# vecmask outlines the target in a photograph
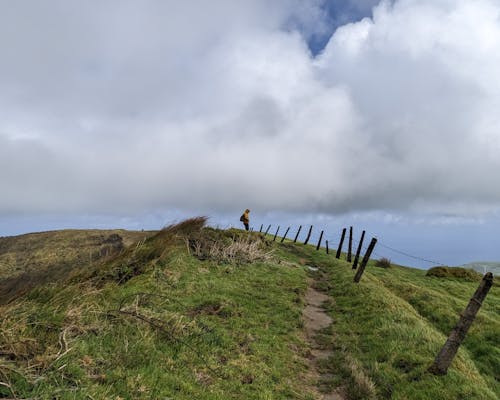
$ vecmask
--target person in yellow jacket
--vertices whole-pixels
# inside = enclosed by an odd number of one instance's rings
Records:
[[[245,229],[247,232],[249,229],[249,216],[250,210],[248,209],[246,209],[242,215],[241,214],[240,221],[244,223]]]

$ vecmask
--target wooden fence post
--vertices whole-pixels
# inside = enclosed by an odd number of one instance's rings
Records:
[[[339,259],[341,254],[341,251],[345,237],[346,232],[346,228],[344,228],[342,232],[341,241],[340,241],[338,249],[337,248],[336,258]]]
[[[294,239],[294,243],[296,243],[297,240],[302,227],[303,226],[299,226],[298,230]]]
[[[367,250],[361,263],[359,268],[356,273],[354,278],[354,282],[359,283],[359,282],[364,271],[371,254],[376,244],[377,240],[376,238],[372,238]]]
[[[352,240],[353,232],[353,228],[351,225],[349,232],[348,252],[347,255],[347,262],[351,262],[352,252]]]
[[[284,235],[281,240],[281,243],[283,243],[290,229],[290,227],[288,227],[287,230],[286,230]]]
[[[362,233],[360,241],[358,245],[357,251],[354,260],[352,269],[356,269],[359,259],[360,254],[362,247],[363,242],[365,234],[365,230],[363,230]]]
[[[326,242],[326,254],[329,254],[329,243],[327,239]]]
[[[269,225],[264,234],[264,237],[267,235],[271,227],[271,225]]]
[[[260,228],[259,233],[261,233],[263,229],[263,224],[261,224]]]
[[[476,316],[476,315],[493,284],[493,274],[489,272],[484,275],[484,276],[480,284],[461,316],[458,322],[451,332],[447,340],[437,356],[433,364],[429,369],[430,372],[436,375],[445,375],[459,348]]]
[[[321,245],[321,243],[324,231],[322,230],[320,234],[320,235],[317,246],[316,245],[316,250],[318,251]]]
[[[274,236],[273,241],[275,241],[279,231],[280,227],[279,225],[277,229],[277,230]]]
[[[310,238],[313,226],[311,225],[309,230],[308,233],[308,234],[304,243],[304,245],[307,245]]]

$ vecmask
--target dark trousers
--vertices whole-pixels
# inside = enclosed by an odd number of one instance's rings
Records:
[[[249,223],[245,223],[244,221],[245,230],[248,231],[249,229]]]

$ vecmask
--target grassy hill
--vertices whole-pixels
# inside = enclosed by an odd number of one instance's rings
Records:
[[[39,236],[38,247],[29,245],[13,247],[14,238],[0,238],[0,258],[10,266],[0,284],[22,274],[38,276],[30,287],[4,298],[0,328],[0,398],[77,399],[320,399],[310,368],[311,352],[305,340],[302,315],[305,291],[312,279],[317,287],[331,295],[332,301],[325,305],[334,322],[318,336],[325,348],[333,350],[333,356],[322,361],[322,387],[341,387],[346,399],[497,399],[500,394],[500,319],[500,295],[497,284],[493,287],[447,376],[437,377],[426,371],[477,286],[477,282],[425,276],[425,271],[402,267],[378,268],[371,261],[360,284],[353,284],[351,265],[308,246],[287,242],[283,244],[239,231],[221,231],[204,227],[204,218],[197,218],[152,234],[117,232],[122,238],[123,247],[99,251],[112,232],[82,231],[62,232],[61,252],[54,236],[47,235],[47,248]],[[53,258],[41,268],[50,278],[40,279],[38,264],[32,261],[26,272],[11,260],[31,260],[34,252],[41,261],[49,248]],[[88,263],[84,255],[87,244],[98,256]],[[75,247],[82,249],[80,256],[73,252]],[[93,235],[101,235],[100,245]]]
[[[26,293],[30,289],[43,283],[48,283],[52,281],[59,281],[75,270],[91,267],[96,262],[103,258],[113,256],[132,244],[151,236],[154,232],[139,232],[120,230],[63,230],[57,231],[34,233],[10,237],[0,237],[0,290],[0,304],[11,300],[20,294]]]

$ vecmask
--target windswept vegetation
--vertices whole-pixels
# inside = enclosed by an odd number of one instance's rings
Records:
[[[500,296],[498,285],[494,285],[446,377],[431,375],[427,370],[477,286],[477,281],[454,276],[427,276],[425,271],[402,267],[386,262],[378,269],[376,259],[370,262],[360,283],[353,283],[351,265],[306,245],[287,242],[280,244],[258,234],[232,230],[223,231],[205,227],[206,218],[194,218],[156,232],[118,233],[86,232],[63,232],[60,256],[73,258],[60,276],[56,256],[41,267],[51,277],[47,281],[39,279],[0,308],[0,398],[39,399],[320,399],[316,387],[326,391],[335,388],[347,399],[386,399],[495,400],[500,394]],[[320,363],[321,381],[317,383],[311,371],[310,350],[305,340],[302,315],[305,291],[312,278],[316,288],[329,294],[332,300],[324,304],[334,323],[319,334],[317,342],[334,353]],[[47,251],[41,239],[38,246],[14,249],[15,238],[0,238],[0,259],[30,259],[31,254],[57,254],[58,243],[47,234]],[[122,248],[97,257],[89,264],[72,247],[92,242],[92,253],[106,244],[90,238],[102,234],[104,241],[115,233],[123,238]],[[18,269],[16,274],[39,274],[35,263],[25,270]],[[14,276],[10,271],[0,282],[0,286]],[[5,239],[11,242],[7,251]]]
[[[200,259],[189,245],[192,240],[200,240],[200,231],[217,241],[239,239],[241,232],[222,232],[203,227],[205,220],[201,217],[167,228],[132,246],[113,258],[71,277],[70,281],[43,285],[1,309],[3,317],[0,327],[0,397],[52,399],[161,399],[165,398],[186,399],[312,399],[308,386],[312,387],[306,375],[305,344],[302,338],[301,317],[302,299],[306,286],[306,271],[293,264],[284,265],[278,260],[250,263],[234,262],[232,257],[222,260]],[[250,249],[267,255],[271,244],[254,235],[251,242],[258,243]]]

